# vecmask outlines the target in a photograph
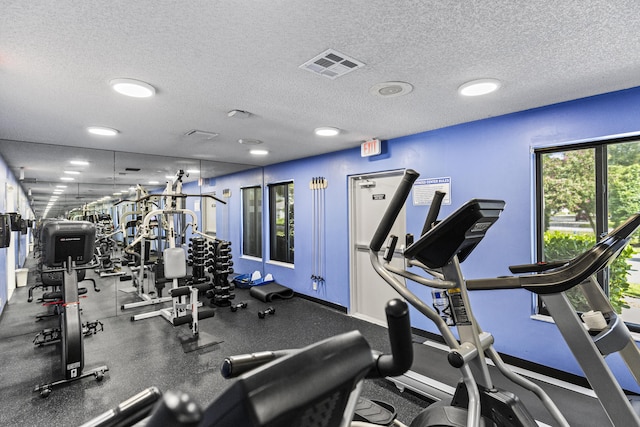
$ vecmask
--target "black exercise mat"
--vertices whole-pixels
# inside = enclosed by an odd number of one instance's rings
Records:
[[[286,287],[276,283],[270,283],[264,285],[256,286],[252,287],[250,291],[250,295],[264,302],[270,302],[276,299],[291,299],[294,295],[294,291]]]

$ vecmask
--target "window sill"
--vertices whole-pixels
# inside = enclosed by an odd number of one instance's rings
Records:
[[[266,261],[266,264],[268,264],[282,267],[292,269],[292,270],[295,269],[295,265],[290,263],[285,263],[285,262],[269,260],[270,261]]]
[[[241,257],[239,258],[250,261],[262,262],[262,258],[248,255],[241,255]]]

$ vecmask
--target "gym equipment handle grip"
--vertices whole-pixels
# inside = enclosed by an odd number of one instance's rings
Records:
[[[446,194],[446,193],[440,191],[436,191],[435,193],[429,210],[421,233],[421,236],[425,234],[432,228],[438,217],[442,202]]]
[[[376,362],[376,372],[373,373],[379,377],[396,376],[400,375],[409,370],[413,362],[413,346],[408,304],[400,299],[393,299],[386,304],[385,311],[387,319],[389,337],[391,349],[391,355],[379,355]]]
[[[407,169],[387,209],[384,214],[372,239],[369,248],[375,252],[378,252],[382,246],[404,204],[411,190],[413,184],[419,175],[414,169]]]
[[[85,423],[80,427],[110,427],[126,425],[133,425],[145,418],[151,410],[156,402],[161,398],[162,394],[158,388],[154,387],[150,387],[122,402],[117,407],[106,412]]]
[[[529,264],[517,265],[509,266],[510,271],[515,274],[532,273],[539,273],[547,271],[553,269],[561,267],[567,264],[568,261],[559,261],[557,262],[541,262],[534,264]]]
[[[224,360],[221,367],[221,373],[224,378],[233,378],[241,375],[280,357],[287,355],[295,351],[296,350],[281,350],[277,351],[267,351],[241,355],[231,356]]]

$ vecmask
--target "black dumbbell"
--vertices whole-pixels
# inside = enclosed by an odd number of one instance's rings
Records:
[[[244,301],[236,304],[232,304],[230,307],[231,312],[235,312],[239,309],[241,308],[244,309],[248,306],[248,303]]]
[[[264,319],[267,314],[270,315],[274,315],[275,313],[275,308],[271,307],[269,307],[263,311],[259,311],[258,313],[258,317],[261,319]]]

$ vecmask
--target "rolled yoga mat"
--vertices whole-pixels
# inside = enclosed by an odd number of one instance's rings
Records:
[[[283,286],[276,283],[268,283],[268,284],[257,286],[252,287],[250,291],[250,295],[264,302],[269,302],[275,299],[291,299],[294,295],[294,291],[288,288]]]

